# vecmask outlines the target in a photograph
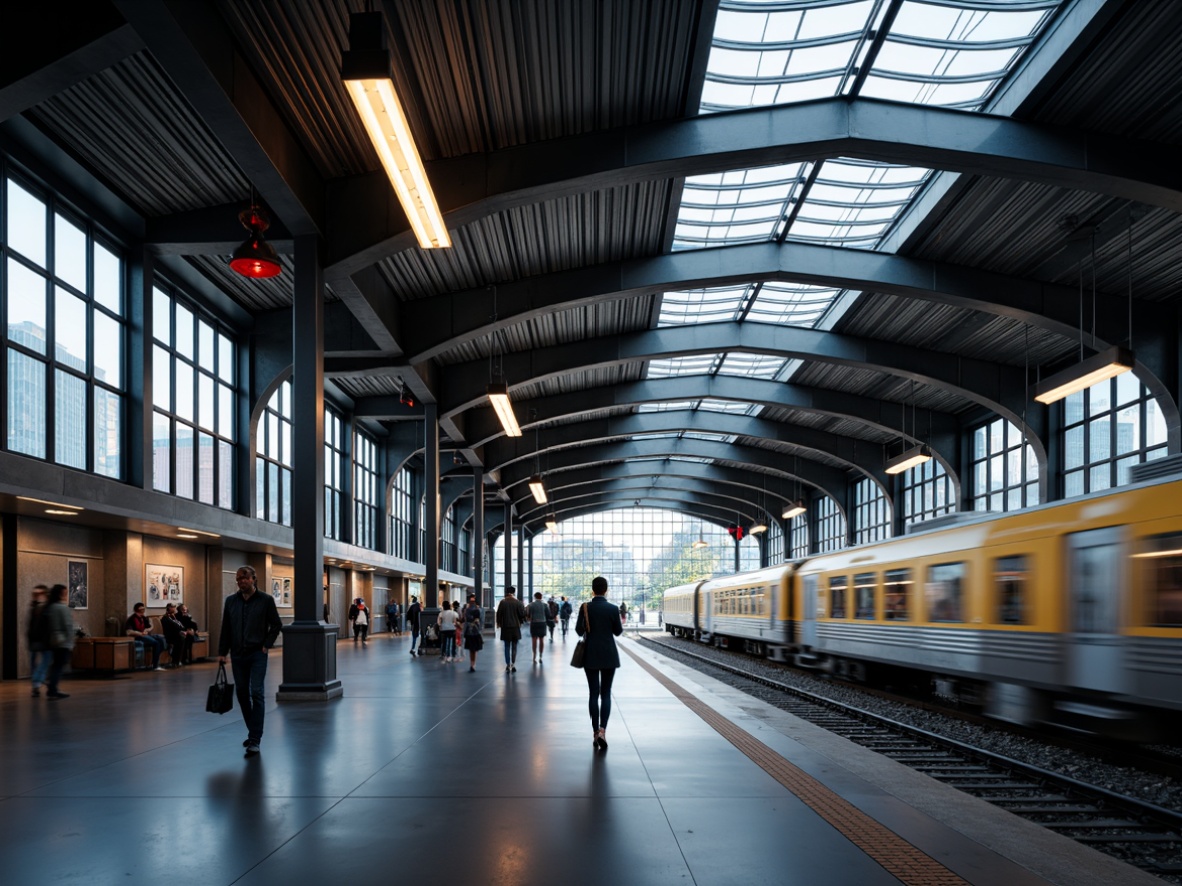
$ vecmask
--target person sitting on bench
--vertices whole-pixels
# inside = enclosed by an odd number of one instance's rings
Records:
[[[156,670],[164,670],[159,663],[160,655],[165,649],[167,644],[164,638],[152,633],[153,627],[145,611],[145,605],[141,603],[136,603],[133,608],[133,613],[127,620],[125,624],[125,634],[134,638],[137,644],[142,644],[146,651],[151,646],[152,654],[152,667]]]
[[[179,619],[176,604],[168,603],[162,620],[163,631],[168,645],[171,658],[171,667],[178,668],[191,660],[191,650],[195,631],[187,630]]]

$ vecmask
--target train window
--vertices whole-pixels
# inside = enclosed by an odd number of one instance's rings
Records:
[[[910,569],[896,569],[887,571],[885,575],[884,598],[884,617],[888,620],[910,620],[910,600],[912,580]]]
[[[995,561],[994,574],[994,582],[996,590],[996,622],[1000,624],[1028,624],[1027,594],[1029,571],[1026,555],[1000,557]]]
[[[854,617],[858,619],[872,619],[876,618],[875,595],[877,576],[874,572],[854,575],[854,587],[855,609]]]
[[[1142,561],[1144,568],[1144,585],[1146,589],[1148,617],[1151,625],[1170,627],[1182,626],[1182,535],[1170,534],[1145,540],[1135,558]]]
[[[925,594],[929,620],[935,622],[963,622],[962,600],[964,577],[964,563],[949,563],[929,567]]]
[[[844,576],[830,578],[829,585],[830,607],[830,618],[847,618],[847,603],[846,596],[848,585],[848,578]]]

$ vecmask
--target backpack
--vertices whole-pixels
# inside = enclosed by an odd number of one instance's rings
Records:
[[[560,608],[560,614],[562,618],[569,618],[573,612],[570,601],[564,601]]]
[[[31,644],[39,644],[46,647],[50,646],[51,634],[47,604],[40,604],[31,616],[27,633],[27,638]]]

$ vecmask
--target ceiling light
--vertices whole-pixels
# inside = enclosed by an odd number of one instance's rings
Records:
[[[748,535],[757,535],[766,532],[768,528],[766,524],[761,523],[757,523],[748,530]]]
[[[451,243],[393,82],[382,13],[351,13],[349,37],[350,49],[342,53],[342,77],[352,100],[414,232],[421,248],[448,247]]]
[[[194,533],[198,535],[202,535],[215,538],[221,538],[219,534],[191,528],[183,527],[178,527],[178,532],[190,533]]]
[[[537,504],[543,504],[547,502],[547,496],[541,475],[533,475],[529,481],[529,488]]]
[[[519,437],[523,435],[517,422],[509,396],[507,384],[503,383],[488,384],[486,392],[490,402],[496,413],[507,436],[512,437]]]
[[[807,509],[803,500],[798,500],[788,505],[782,513],[782,519],[791,519],[806,513]]]
[[[400,404],[409,407],[415,407],[415,401],[411,392],[409,392],[404,382],[400,378],[400,391],[399,400]]]
[[[48,508],[45,510],[45,514],[65,516],[78,516],[79,511],[54,508]]]
[[[81,511],[85,509],[82,507],[24,496],[15,496],[19,500],[26,501],[49,506],[54,508],[71,509],[74,511]]]
[[[556,519],[552,516],[545,521],[546,528],[550,531],[556,534],[558,533],[558,525]]]
[[[925,444],[921,444],[905,451],[899,455],[888,460],[885,467],[885,473],[892,475],[898,474],[931,460],[932,454],[930,447]]]
[[[1135,355],[1130,349],[1115,345],[1061,371],[1036,384],[1032,389],[1033,399],[1041,403],[1050,404],[1132,369],[1135,364]]]
[[[197,534],[180,532],[178,535],[179,538],[190,539],[196,539],[200,537]]]
[[[254,205],[239,213],[238,219],[249,232],[248,237],[234,252],[229,264],[232,270],[247,278],[257,279],[274,277],[281,273],[281,267],[278,256],[274,248],[264,240],[263,233],[270,225],[269,219],[260,207]]]
[[[699,549],[707,547],[708,544],[704,538],[703,529],[700,523],[699,528],[699,539],[693,542],[691,546],[694,549]]]

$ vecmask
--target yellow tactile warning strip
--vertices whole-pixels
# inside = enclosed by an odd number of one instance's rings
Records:
[[[966,881],[823,785],[766,745],[729,721],[624,646],[626,652],[676,697],[714,729],[886,870],[908,886],[969,886]]]

